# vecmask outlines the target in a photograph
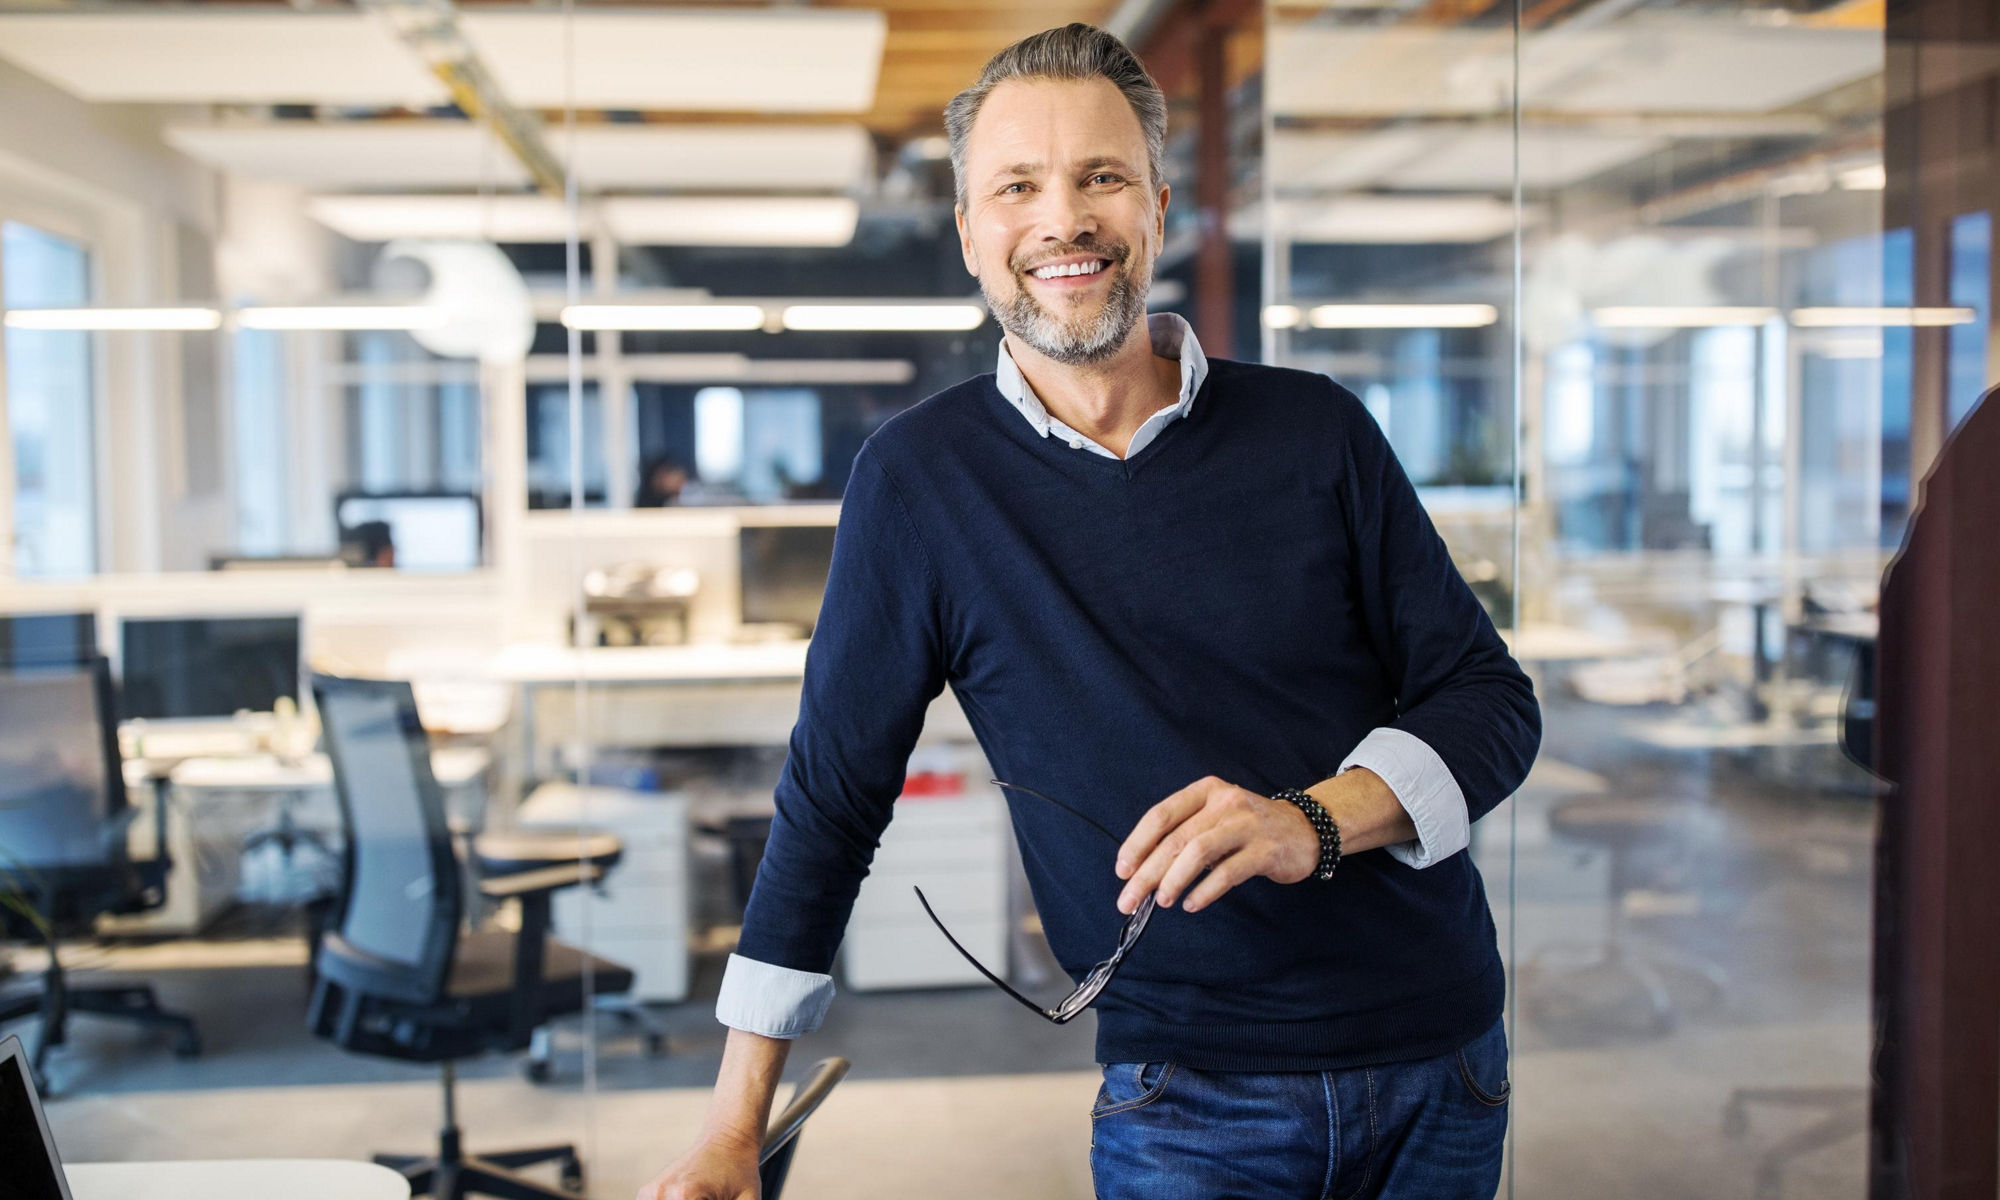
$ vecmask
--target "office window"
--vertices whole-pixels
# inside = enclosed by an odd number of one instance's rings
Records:
[[[96,567],[95,538],[92,334],[81,332],[7,328],[5,334],[7,413],[14,469],[14,571],[20,576],[68,576],[89,574]],[[89,303],[90,258],[85,246],[29,225],[11,222],[0,224],[0,277],[4,277],[5,308],[62,307]]]
[[[527,389],[527,482],[530,508],[568,508],[571,503],[571,421],[569,388],[563,384],[535,384]],[[597,382],[585,382],[582,392],[581,432],[582,501],[586,507],[603,507],[607,501],[607,478],[602,403]]]
[[[1946,401],[1948,424],[1953,428],[1973,409],[1986,389],[1995,382],[1987,372],[1987,332],[1991,319],[1990,261],[1992,237],[1992,218],[1986,211],[1963,214],[1953,221],[1950,236],[1950,304],[1974,309],[1973,321],[1949,329],[1948,378]]]

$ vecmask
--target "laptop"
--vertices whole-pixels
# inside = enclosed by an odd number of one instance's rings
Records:
[[[11,1035],[0,1040],[0,1165],[0,1200],[73,1200],[21,1040]]]

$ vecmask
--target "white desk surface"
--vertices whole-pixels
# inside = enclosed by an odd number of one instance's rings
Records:
[[[337,1160],[222,1160],[202,1161],[65,1164],[64,1170],[75,1200],[410,1200],[408,1181],[394,1171],[374,1164]]]
[[[1533,662],[1582,661],[1629,657],[1646,653],[1648,647],[1629,637],[1601,633],[1582,627],[1530,622],[1506,638],[1510,651],[1516,659]]]
[[[802,639],[762,643],[699,643],[677,646],[577,649],[546,643],[517,643],[506,647],[487,664],[490,677],[516,684],[566,684],[580,677],[592,682],[631,683],[694,683],[728,681],[792,680],[802,679],[808,642]]]
[[[295,763],[286,763],[270,755],[189,758],[173,768],[170,777],[174,786],[205,790],[308,791],[332,787],[332,765],[324,754],[314,753]],[[482,775],[492,761],[489,751],[479,747],[446,747],[432,752],[433,774],[444,787],[463,786]],[[144,760],[128,760],[126,764],[128,787],[135,786],[145,778]]]

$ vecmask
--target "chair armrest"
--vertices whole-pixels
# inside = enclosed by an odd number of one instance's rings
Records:
[[[816,1064],[807,1080],[797,1086],[785,1109],[769,1123],[760,1151],[759,1163],[768,1163],[793,1143],[806,1121],[820,1106],[849,1070],[850,1061],[840,1057],[829,1057]]]
[[[480,892],[491,899],[505,899],[550,893],[562,889],[600,881],[607,874],[601,866],[569,864],[485,879],[480,882]]]

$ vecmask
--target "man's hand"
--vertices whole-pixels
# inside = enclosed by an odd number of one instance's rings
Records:
[[[759,1200],[760,1190],[757,1162],[760,1149],[754,1142],[721,1135],[707,1136],[654,1179],[639,1190],[636,1200]]]
[[[1150,890],[1161,907],[1170,907],[1185,893],[1184,911],[1198,912],[1247,879],[1262,877],[1286,884],[1307,879],[1318,866],[1318,837],[1309,819],[1293,804],[1268,798],[1211,776],[1185,787],[1149,810],[1120,849],[1116,870],[1119,878],[1129,880],[1118,901],[1120,912],[1131,913]],[[1305,790],[1323,805],[1340,829],[1343,856],[1416,838],[1415,826],[1392,789],[1369,768],[1356,767]]]
[[[1148,811],[1119,850],[1117,876],[1129,880],[1118,901],[1119,911],[1130,914],[1152,890],[1160,907],[1170,907],[1185,893],[1185,911],[1198,911],[1250,878],[1265,877],[1280,883],[1295,883],[1308,877],[1318,864],[1318,838],[1308,818],[1294,805],[1266,797],[1210,776],[1183,788]]]
[[[732,1029],[728,1036],[708,1114],[692,1149],[638,1191],[636,1200],[758,1200],[760,1193],[757,1162],[776,1087],[789,1051],[790,1042]]]

